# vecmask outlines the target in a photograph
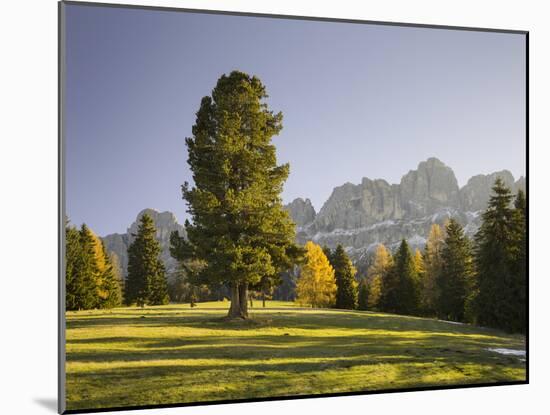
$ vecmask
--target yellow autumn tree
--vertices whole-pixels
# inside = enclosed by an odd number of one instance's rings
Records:
[[[379,307],[380,300],[382,293],[382,281],[384,277],[390,269],[393,262],[392,257],[390,252],[383,244],[379,244],[377,247],[372,265],[368,269],[367,273],[368,295],[367,305],[369,310],[377,310]]]
[[[415,271],[416,273],[419,277],[423,275],[424,271],[424,263],[422,254],[419,249],[415,249],[415,256],[414,254],[413,260]]]
[[[95,292],[95,308],[111,308],[120,305],[122,296],[121,286],[122,279],[113,266],[112,259],[107,252],[102,241],[91,229],[86,227],[84,230],[90,238],[93,249],[93,256],[94,270],[93,277]]]
[[[108,259],[106,258],[104,249],[103,244],[99,237],[91,230],[89,230],[91,236],[94,242],[93,249],[94,247],[94,255],[97,268],[96,279],[96,294],[100,302],[102,302],[109,295],[105,288],[105,275],[109,264],[107,263]]]
[[[304,264],[301,268],[299,277],[296,284],[296,290],[297,296],[296,301],[302,305],[311,305],[311,307],[331,307],[335,302],[337,289],[334,270],[325,254],[320,246],[308,240],[305,246],[305,260]]]
[[[420,296],[421,307],[424,314],[433,315],[435,311],[437,296],[437,292],[436,279],[440,272],[442,264],[442,259],[441,255],[444,244],[445,236],[444,232],[438,224],[432,224],[425,247],[423,258],[423,265],[424,271],[421,275]]]

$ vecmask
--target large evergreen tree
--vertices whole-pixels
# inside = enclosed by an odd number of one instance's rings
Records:
[[[167,289],[164,266],[159,258],[160,250],[160,245],[156,238],[156,231],[152,217],[145,213],[140,219],[138,231],[128,249],[128,275],[125,286],[125,302],[129,305],[134,303],[142,307],[146,304],[153,305],[166,304],[168,301]]]
[[[527,220],[527,205],[525,195],[523,191],[519,190],[514,201],[514,241],[512,253],[512,271],[514,276],[512,286],[512,297],[516,299],[515,303],[518,309],[514,324],[510,326],[513,331],[525,332],[527,320]]]
[[[77,305],[76,309],[90,309],[99,307],[98,287],[99,273],[96,252],[96,240],[92,231],[83,223],[79,232],[80,255],[77,262],[76,281],[76,289],[75,296],[77,299]]]
[[[450,219],[446,227],[446,236],[441,254],[442,262],[440,272],[436,280],[438,290],[437,313],[439,317],[448,320],[460,322],[465,321],[465,310],[467,298],[472,288],[472,257],[470,244],[467,238],[464,234],[462,226],[454,219]]]
[[[525,230],[521,231],[522,215],[518,214],[521,209],[521,195],[518,203],[519,209],[513,209],[512,204],[513,196],[501,179],[497,178],[493,187],[493,194],[490,199],[487,208],[482,217],[482,223],[475,237],[476,242],[475,263],[477,275],[477,292],[476,305],[477,323],[481,325],[505,329],[511,331],[524,331],[526,326],[525,315],[525,296],[521,286],[525,287],[525,281],[526,277],[518,267],[520,255],[517,246],[523,246],[522,242],[518,243]]]
[[[84,280],[81,272],[82,258],[82,250],[80,242],[80,233],[76,228],[67,224],[65,232],[65,255],[66,301],[66,310],[77,310],[83,308],[81,296]]]
[[[335,272],[335,276],[337,287],[336,300],[335,307],[343,309],[356,309],[358,304],[358,285],[355,276],[357,271],[353,265],[351,260],[345,251],[343,247],[339,244],[331,255],[329,260]]]
[[[419,284],[413,257],[407,242],[403,239],[394,257],[394,262],[392,267],[383,280],[382,287],[382,295],[381,302],[384,310],[401,314],[413,315],[418,313],[419,297]]]
[[[335,303],[337,289],[334,270],[325,254],[320,246],[308,240],[305,246],[305,261],[301,268],[299,277],[296,286],[297,302],[306,305],[311,305],[311,307],[332,307]]]
[[[271,140],[282,129],[282,114],[270,111],[265,103],[266,89],[259,79],[235,70],[219,79],[211,95],[202,99],[192,131],[193,136],[186,139],[189,157],[188,162],[193,175],[194,185],[186,183],[181,187],[193,222],[186,222],[187,240],[180,239],[176,244],[181,252],[177,255],[184,260],[192,258],[201,263],[189,277],[198,284],[228,284],[231,288],[231,304],[228,316],[232,318],[248,318],[248,286],[258,285],[263,278],[277,278],[280,272],[290,268],[302,252],[295,242],[295,227],[287,211],[283,209],[280,195],[289,171],[289,164],[277,165],[276,150]]]

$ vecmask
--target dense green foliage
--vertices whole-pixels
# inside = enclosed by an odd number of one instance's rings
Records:
[[[461,322],[465,321],[465,312],[467,299],[472,290],[472,280],[473,276],[471,247],[469,242],[465,235],[461,226],[457,221],[451,218],[446,226],[446,235],[441,253],[441,268],[436,280],[436,284],[438,289],[437,310],[438,316],[446,320]]]
[[[194,186],[186,183],[181,187],[193,222],[186,221],[187,240],[174,238],[173,249],[179,251],[174,254],[182,263],[193,259],[198,265],[187,274],[192,284],[226,284],[230,286],[232,300],[228,316],[246,318],[248,313],[248,290],[250,286],[272,286],[270,280],[278,279],[280,272],[291,268],[302,252],[294,242],[295,232],[294,225],[287,212],[283,208],[280,194],[289,172],[289,164],[277,165],[276,150],[270,139],[282,129],[282,114],[270,111],[265,103],[266,89],[259,79],[236,70],[219,79],[211,95],[202,99],[192,131],[193,136],[186,139],[189,166],[193,174]]]
[[[369,291],[367,280],[364,278],[362,278],[359,283],[358,294],[358,307],[356,307],[360,310],[367,310],[369,309],[368,305]]]
[[[324,247],[323,250],[334,270],[336,283],[337,287],[335,307],[343,309],[356,309],[358,306],[358,284],[355,278],[357,271],[353,265],[352,261],[346,253],[342,245],[339,244],[334,251]]]
[[[483,222],[475,238],[476,242],[475,263],[477,274],[477,296],[475,302],[475,311],[477,324],[522,332],[526,331],[526,286],[527,282],[526,241],[526,205],[523,193],[517,194],[515,207],[511,205],[513,197],[510,191],[499,178],[495,183],[493,190],[494,194],[490,199],[487,210],[483,214]]]
[[[71,226],[66,225],[66,260],[65,264],[66,274],[66,310],[74,310],[115,307],[121,305],[121,280],[112,263],[111,259],[108,255],[102,242],[84,223],[79,230]]]
[[[125,286],[125,300],[128,305],[135,303],[142,308],[145,304],[152,305],[168,304],[168,299],[167,284],[165,276],[165,269],[163,264],[159,257],[160,253],[160,245],[156,238],[156,231],[152,217],[145,213],[140,219],[138,231],[128,249],[128,275]]]
[[[417,314],[419,302],[419,285],[418,276],[412,254],[406,240],[403,239],[394,257],[393,264],[385,276],[382,281],[382,293],[381,302],[382,310],[402,314]]]

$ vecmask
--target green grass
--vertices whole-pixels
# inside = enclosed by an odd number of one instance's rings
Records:
[[[492,330],[425,319],[370,312],[298,308],[292,303],[270,301],[265,310],[257,300],[251,312],[254,321],[228,322],[223,320],[228,308],[228,302],[203,303],[192,309],[187,305],[171,305],[154,307],[72,312],[67,312],[67,409],[79,409],[137,405],[147,405],[307,394],[330,393],[442,385],[468,384],[525,380],[525,362],[517,357],[502,355],[486,350],[490,348],[525,349],[524,338]]]

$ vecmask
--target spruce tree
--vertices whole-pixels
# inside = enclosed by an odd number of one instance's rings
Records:
[[[360,310],[367,310],[369,309],[368,305],[369,291],[367,280],[364,278],[362,278],[359,284],[358,299],[358,307],[356,307]]]
[[[329,260],[335,272],[335,277],[337,288],[335,307],[343,309],[356,309],[358,300],[358,285],[355,276],[357,271],[353,265],[351,260],[345,251],[343,247],[339,244],[331,255]]]
[[[385,311],[394,312],[400,314],[414,315],[418,313],[419,299],[419,287],[418,276],[416,272],[413,257],[407,242],[403,239],[394,257],[394,263],[391,269],[383,280],[382,289],[382,304]]]
[[[146,304],[153,305],[164,304],[168,302],[165,272],[164,266],[159,258],[160,250],[160,245],[156,238],[156,230],[152,219],[148,214],[144,214],[140,219],[137,234],[133,235],[135,238],[128,248],[128,275],[125,286],[125,302],[129,305],[134,303],[142,307]]]
[[[296,284],[296,292],[297,296],[296,301],[301,304],[313,307],[331,307],[335,305],[337,287],[334,275],[334,270],[325,254],[320,246],[308,240],[305,246],[305,261],[301,268],[299,277]]]
[[[81,276],[79,272],[79,268],[81,261],[82,251],[80,241],[80,233],[76,228],[67,224],[65,232],[65,252],[66,298],[66,310],[77,310],[81,307],[79,295],[81,280]]]
[[[323,245],[322,248],[323,252],[331,264],[332,264],[332,259],[333,251],[327,245]]]
[[[78,259],[76,272],[77,278],[76,289],[77,309],[88,309],[99,308],[100,301],[99,300],[97,284],[99,276],[99,271],[96,253],[96,241],[93,232],[88,228],[86,224],[82,224],[79,234],[80,251],[80,255]]]
[[[511,205],[513,196],[499,176],[492,189],[493,193],[490,199],[486,210],[482,216],[482,223],[476,235],[475,265],[477,274],[477,297],[475,302],[477,323],[484,326],[499,328],[511,331],[525,331],[525,312],[523,298],[518,292],[519,271],[517,267],[518,259],[517,253],[518,239],[518,215]]]
[[[465,321],[465,311],[467,298],[472,288],[472,257],[470,243],[465,235],[461,226],[455,219],[450,219],[446,227],[446,236],[441,255],[442,263],[439,275],[436,280],[438,290],[437,313],[439,317],[448,320],[460,322]]]
[[[202,99],[192,131],[193,136],[186,139],[189,166],[193,174],[194,185],[184,184],[182,189],[192,221],[186,221],[187,240],[180,239],[175,245],[181,251],[176,255],[183,260],[196,259],[201,265],[189,276],[195,284],[229,285],[231,290],[231,304],[228,314],[229,318],[248,318],[248,287],[259,284],[262,278],[277,279],[280,272],[290,269],[300,256],[301,250],[295,243],[295,226],[288,213],[283,207],[280,195],[289,173],[289,164],[277,165],[276,149],[271,140],[282,129],[282,114],[270,112],[265,101],[267,97],[266,89],[259,79],[238,71],[234,71],[219,79],[211,95]]]
[[[515,299],[514,302],[517,308],[517,313],[513,321],[510,322],[510,330],[524,333],[526,331],[527,317],[527,215],[527,208],[525,194],[520,189],[516,196],[514,203],[513,222],[514,220],[514,240],[512,252],[512,263],[511,265],[513,277],[511,291],[511,296]]]

